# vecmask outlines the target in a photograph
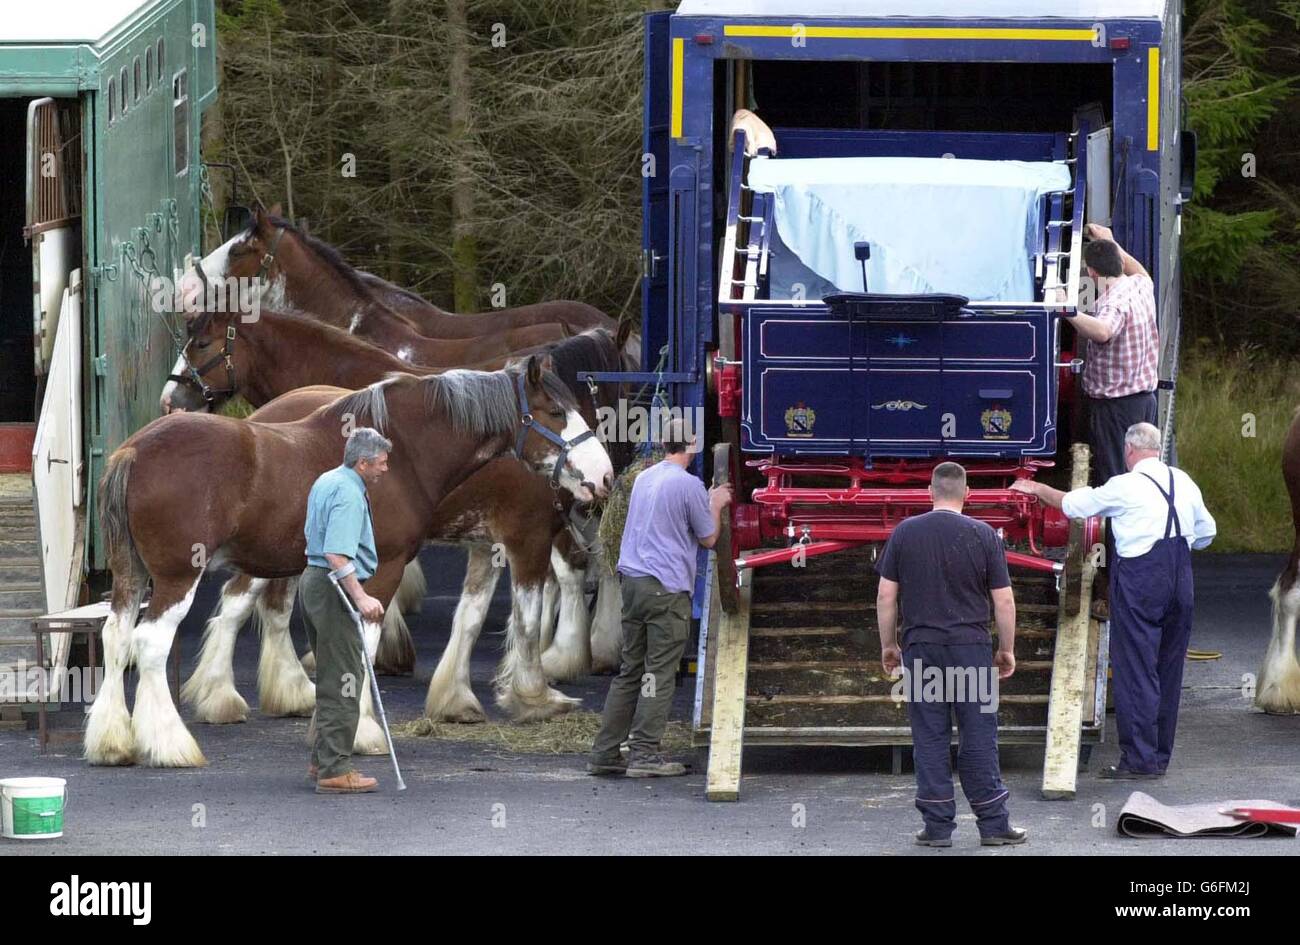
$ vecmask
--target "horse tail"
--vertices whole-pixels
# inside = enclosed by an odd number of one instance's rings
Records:
[[[135,447],[124,447],[114,452],[109,459],[107,468],[99,486],[98,500],[101,532],[105,541],[106,555],[115,575],[130,579],[134,585],[134,579],[145,575],[145,569],[130,532],[127,502],[130,476],[136,457]]]

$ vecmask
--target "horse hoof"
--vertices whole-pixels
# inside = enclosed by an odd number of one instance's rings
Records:
[[[97,766],[125,766],[135,764],[135,754],[130,715],[123,706],[115,710],[110,707],[107,697],[103,697],[105,702],[93,704],[86,725],[83,756],[87,763]]]
[[[315,686],[308,678],[303,676],[289,685],[268,685],[263,692],[259,693],[259,709],[262,715],[270,717],[307,717],[312,715],[315,707]]]
[[[541,660],[542,668],[548,682],[552,683],[573,681],[587,675],[590,671],[589,660],[584,653],[566,653],[553,647],[543,652]]]
[[[360,755],[388,755],[388,746],[381,727],[373,718],[362,717],[359,721],[356,735],[354,739],[353,753]]]
[[[449,708],[425,713],[425,718],[434,722],[442,722],[460,724],[480,724],[486,722],[486,714],[482,708],[477,706],[462,706],[458,708]]]
[[[136,738],[135,755],[137,762],[145,766],[177,768],[188,767],[202,767],[207,765],[207,761],[197,743],[187,732],[184,738],[177,737],[169,744],[146,744],[144,740]]]
[[[486,721],[486,713],[467,681],[457,681],[449,674],[440,675],[436,671],[427,691],[423,714],[426,719],[435,722],[449,722],[473,724]]]
[[[193,698],[183,690],[182,698],[193,706],[195,720],[202,723],[213,724],[234,724],[247,722],[249,707],[240,694],[232,689],[225,692],[214,692]]]
[[[555,689],[549,689],[543,701],[525,701],[513,695],[498,700],[499,705],[515,723],[525,723],[541,721],[568,713],[581,704],[579,699],[567,696]]]
[[[1282,702],[1257,701],[1257,706],[1266,714],[1276,716],[1290,716],[1300,714],[1300,705],[1295,705]]]
[[[466,707],[452,712],[444,712],[438,717],[428,716],[433,721],[439,721],[457,724],[481,724],[486,722],[486,714],[481,708]]]
[[[84,753],[84,761],[93,766],[132,766],[135,762],[134,748],[130,745],[101,745],[93,747],[87,744]]]

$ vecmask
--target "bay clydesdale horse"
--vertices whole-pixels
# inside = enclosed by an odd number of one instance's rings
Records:
[[[1284,442],[1282,454],[1282,471],[1289,495],[1295,539],[1288,560],[1270,592],[1273,603],[1273,632],[1257,682],[1256,705],[1267,712],[1277,714],[1300,713],[1300,654],[1297,650],[1297,623],[1300,618],[1300,410],[1297,410]]]
[[[206,761],[171,700],[164,668],[176,629],[190,607],[199,580],[207,567],[229,567],[258,578],[293,577],[303,568],[306,496],[318,475],[340,463],[346,434],[357,425],[377,425],[393,443],[389,471],[370,495],[381,564],[366,589],[387,607],[408,561],[423,540],[424,524],[444,497],[498,455],[514,449],[535,474],[546,475],[583,502],[605,494],[613,475],[608,456],[592,434],[567,389],[533,356],[522,369],[489,373],[460,371],[424,379],[402,374],[330,403],[293,423],[263,424],[204,414],[179,413],[157,419],[131,437],[111,456],[100,486],[99,508],[113,579],[111,612],[103,630],[105,681],[91,708],[86,728],[85,757],[93,764],[200,765]],[[133,653],[140,674],[133,710],[127,710],[123,672]],[[366,738],[382,751],[382,734],[371,717]],[[380,631],[377,624],[366,624],[367,647],[372,653]],[[137,624],[138,611],[151,580],[153,599]],[[516,606],[541,613],[541,594]]]
[[[459,315],[441,310],[409,290],[401,289],[351,266],[334,248],[300,231],[290,222],[258,207],[249,228],[220,246],[201,261],[202,278],[196,271],[187,272],[178,287],[178,303],[186,310],[200,309],[206,283],[227,285],[229,279],[260,280],[263,304],[272,309],[300,311],[388,346],[386,333],[396,328],[393,320],[382,316],[386,313],[395,314],[420,334],[432,339],[467,339],[542,326],[562,326],[569,335],[591,328],[617,329],[616,321],[592,306],[577,301],[552,301],[476,314]]]
[[[175,371],[164,386],[160,399],[160,412],[215,410],[237,395],[256,408],[293,389],[319,384],[358,389],[390,373],[437,374],[453,368],[407,361],[356,336],[309,317],[263,309],[256,317],[235,312],[215,311],[186,315],[186,337]],[[458,364],[454,367],[478,370],[500,370],[510,358],[543,352],[554,348],[554,342],[505,353],[477,362]]]

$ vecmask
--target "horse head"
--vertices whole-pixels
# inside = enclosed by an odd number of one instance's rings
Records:
[[[176,309],[187,312],[214,307],[212,296],[219,292],[225,299],[233,295],[246,310],[256,305],[281,274],[277,257],[287,226],[279,217],[280,205],[276,204],[268,211],[259,203],[254,207],[252,221],[247,229],[231,238],[197,262],[181,279],[177,286]]]
[[[245,320],[243,312],[212,309],[196,312],[185,311],[186,337],[178,359],[160,397],[160,409],[163,414],[178,412],[211,412],[217,410],[240,390],[240,377],[248,377],[247,346],[239,337],[239,327]]]
[[[506,372],[513,375],[517,394],[520,423],[514,448],[515,454],[536,471],[549,476],[553,486],[565,488],[580,502],[589,502],[606,497],[613,483],[613,471],[609,456],[584,418],[570,390],[553,373],[554,366],[550,356],[533,355],[529,357],[521,372]]]

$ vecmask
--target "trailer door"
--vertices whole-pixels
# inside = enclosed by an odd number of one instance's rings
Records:
[[[81,542],[77,526],[82,494],[81,365],[81,281],[79,269],[73,271],[61,300],[58,322],[32,454],[32,470],[46,611],[55,612],[75,606],[81,579]]]
[[[642,370],[652,370],[658,360],[660,350],[668,341],[669,322],[668,318],[669,168],[670,21],[671,10],[645,15],[645,54],[643,136],[642,305]]]
[[[75,99],[62,104],[51,97],[30,101],[27,112],[26,221],[24,235],[31,243],[33,287],[33,340],[35,351],[35,374],[45,376],[50,369],[61,306],[70,272],[80,264],[81,157],[79,127],[79,104]]]

